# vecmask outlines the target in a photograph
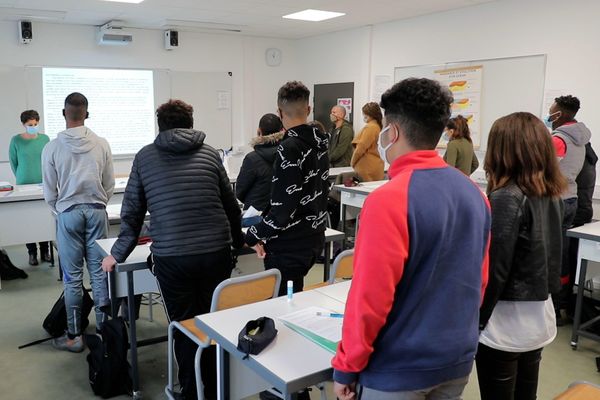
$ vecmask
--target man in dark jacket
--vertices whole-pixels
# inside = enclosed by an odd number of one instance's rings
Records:
[[[337,106],[332,107],[330,115],[331,122],[334,124],[330,136],[329,158],[331,167],[349,167],[353,152],[352,142],[354,138],[354,132],[351,124],[346,119],[346,110],[343,106]]]
[[[274,114],[265,114],[260,120],[257,135],[252,141],[253,151],[246,155],[243,161],[236,183],[236,196],[244,205],[244,211],[252,206],[259,211],[263,211],[267,208],[270,198],[271,181],[273,174],[273,164],[275,160],[277,147],[284,135],[283,128],[280,118]]]
[[[329,163],[328,154],[328,138],[318,129],[307,125],[307,117],[311,111],[308,103],[310,92],[301,82],[292,81],[280,88],[278,95],[278,107],[283,125],[286,130],[283,140],[278,147],[273,170],[270,205],[263,214],[263,221],[250,227],[246,235],[246,243],[254,248],[260,257],[264,257],[265,269],[278,268],[283,276],[279,294],[284,294],[287,280],[293,281],[295,292],[302,290],[304,277],[315,262],[323,247],[327,207]]]
[[[142,148],[135,157],[125,192],[121,212],[121,230],[109,256],[103,260],[102,266],[105,271],[111,271],[116,262],[123,262],[135,248],[145,215],[149,210],[151,220],[150,235],[153,241],[151,247],[154,269],[170,320],[184,320],[210,311],[212,294],[219,283],[231,275],[231,245],[239,249],[243,244],[240,211],[221,160],[216,150],[204,143],[205,133],[193,129],[193,108],[180,100],[171,100],[157,108],[157,119],[160,132],[153,143]],[[197,346],[188,338],[176,331],[175,336],[175,352],[179,367],[179,379],[185,399],[197,398],[194,371],[194,356]],[[203,350],[201,362],[205,397],[216,398],[216,354],[213,348]]]

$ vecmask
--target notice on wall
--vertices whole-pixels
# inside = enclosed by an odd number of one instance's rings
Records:
[[[454,99],[452,106],[452,118],[461,115],[467,119],[474,147],[477,148],[481,145],[481,101],[483,65],[475,66],[461,67],[439,70],[434,71],[434,78],[443,85],[449,88],[453,95]],[[443,137],[437,147],[446,147],[447,141]]]
[[[217,109],[220,110],[226,110],[230,108],[231,106],[231,92],[227,91],[218,91],[217,94]]]
[[[352,112],[352,98],[338,98],[337,101],[337,105],[342,107],[346,109],[346,115],[347,115],[346,119],[348,119],[348,117]]]

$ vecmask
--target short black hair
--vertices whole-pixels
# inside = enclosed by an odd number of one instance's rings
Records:
[[[397,83],[383,94],[381,100],[381,106],[385,111],[385,117],[388,122],[397,123],[402,129],[409,144],[416,149],[434,149],[438,142],[451,114],[451,106],[453,99],[451,92],[443,87],[436,81],[423,78],[409,78]]]
[[[171,99],[166,103],[162,104],[156,111],[158,126],[160,132],[172,129],[179,128],[188,129],[193,127],[193,107],[190,105],[180,100]]]
[[[65,117],[72,120],[79,121],[83,120],[87,117],[88,102],[87,98],[82,94],[78,92],[73,92],[66,97],[64,105],[65,109]]]
[[[283,129],[283,126],[280,118],[274,114],[270,113],[262,116],[259,122],[259,128],[262,135],[268,135],[279,132]]]
[[[298,116],[301,109],[302,110],[304,106],[308,106],[310,91],[301,81],[289,81],[280,88],[278,92],[278,97],[277,101],[278,107],[285,111],[287,115]]]
[[[555,98],[555,102],[559,108],[565,116],[571,119],[575,117],[580,108],[580,102],[578,98],[570,95],[565,95],[567,96],[562,96]]]
[[[34,120],[39,122],[40,118],[40,116],[38,112],[34,110],[26,110],[21,113],[20,118],[22,124],[25,124],[27,121]]]

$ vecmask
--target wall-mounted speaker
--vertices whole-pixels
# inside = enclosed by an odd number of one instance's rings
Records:
[[[178,31],[172,30],[168,30],[164,31],[164,41],[165,49],[167,50],[171,50],[177,48],[179,45]]]
[[[20,43],[25,44],[29,44],[32,40],[33,36],[32,31],[32,25],[31,21],[27,21],[21,20],[22,21],[18,21],[19,35],[19,39]]]

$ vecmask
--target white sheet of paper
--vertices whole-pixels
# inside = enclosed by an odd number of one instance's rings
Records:
[[[333,342],[339,342],[342,337],[342,332],[343,318],[336,318],[327,316],[330,313],[336,313],[335,311],[329,310],[319,307],[313,306],[288,314],[279,317],[280,320],[290,323],[304,329]],[[316,314],[322,312],[322,316]]]

